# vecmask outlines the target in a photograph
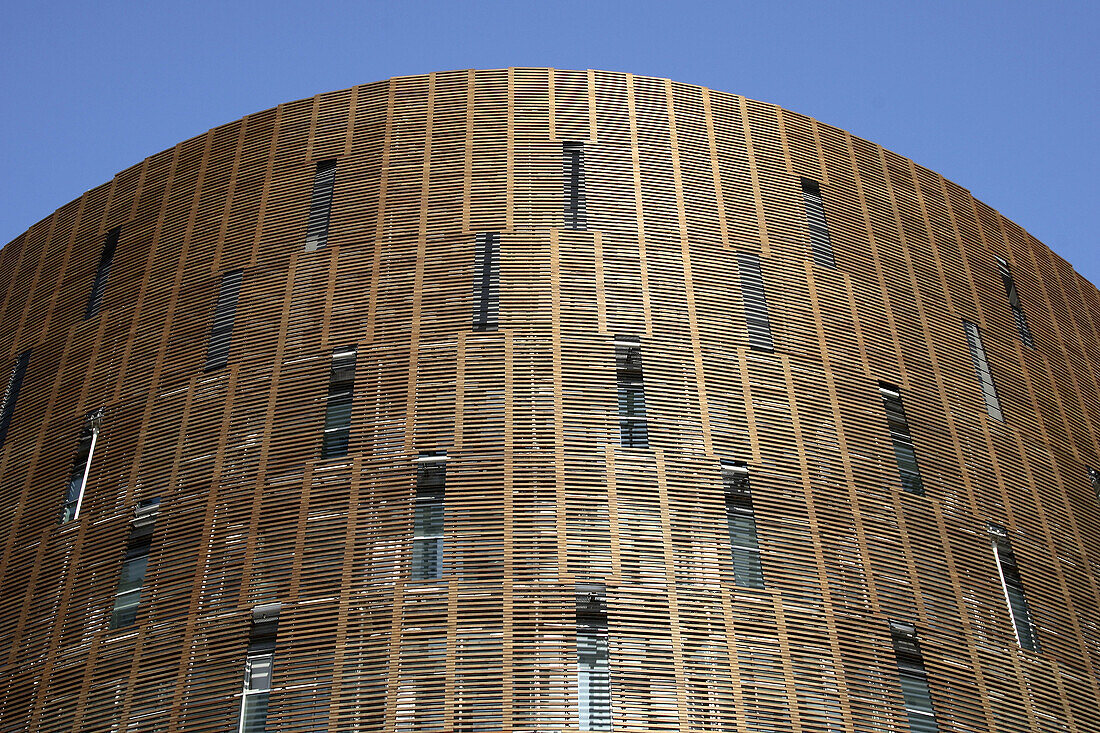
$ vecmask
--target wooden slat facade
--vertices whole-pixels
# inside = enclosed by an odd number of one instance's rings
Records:
[[[776,106],[690,85],[620,73],[521,68],[401,77],[292,102],[223,126],[144,160],[35,225],[0,251],[0,378],[32,350],[0,457],[0,731],[236,731],[253,607],[281,603],[267,731],[578,731],[577,584],[605,587],[612,729],[642,733],[697,731],[909,731],[888,621],[917,627],[939,730],[1100,732],[1100,502],[1087,469],[1100,467],[1100,292],[1049,249],[956,184],[870,142]],[[447,453],[442,578],[411,579],[418,455],[440,451]],[[734,579],[720,460],[748,464],[765,588],[739,587]],[[136,624],[108,628],[135,505],[156,496],[160,502]],[[357,347],[349,454],[320,459],[332,351]],[[615,338],[640,339],[648,447],[621,447]],[[1025,590],[1039,650],[1019,648],[987,527],[1006,527]],[[903,491],[878,383],[900,389],[925,493]],[[499,232],[496,328],[474,329],[475,238]],[[203,371],[220,281],[243,269],[227,367]],[[78,520],[57,522],[86,414],[104,411]],[[759,258],[773,349],[750,348],[737,255]],[[562,143],[583,143],[585,229],[564,228]],[[337,161],[326,246],[304,247],[316,164]],[[800,179],[818,181],[836,268],[815,266]],[[1005,420],[988,417],[962,323],[978,326]],[[98,313],[84,316],[106,234],[121,231]],[[1036,347],[1021,343],[996,260],[1009,265]]]

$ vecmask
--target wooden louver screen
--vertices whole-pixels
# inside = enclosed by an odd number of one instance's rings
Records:
[[[225,367],[228,362],[237,304],[242,283],[243,271],[236,270],[224,274],[221,281],[218,295],[215,305],[214,316],[207,351],[205,370],[211,371]]]
[[[812,255],[816,264],[823,267],[835,268],[835,263],[819,183],[811,179],[801,178],[801,184],[802,192],[810,238]]]
[[[28,350],[21,353],[12,369],[0,408],[0,449],[4,445],[10,423],[16,407],[18,396],[30,357],[32,351]]]
[[[314,179],[306,234],[305,251],[309,252],[324,248],[327,243],[331,207],[335,182],[336,166],[335,160],[317,162]]]
[[[587,229],[584,163],[584,144],[580,142],[564,142],[563,150],[564,225],[566,229],[582,230]]]
[[[495,331],[498,324],[499,302],[499,232],[481,232],[475,237],[475,249],[473,291],[473,331]]]
[[[1063,260],[959,186],[874,144],[799,115],[718,91],[613,72],[516,69],[410,76],[297,101],[210,131],[134,166],[33,227],[3,252],[0,371],[0,422],[11,420],[0,455],[5,539],[0,558],[0,676],[4,729],[216,731],[551,731],[824,733],[921,730],[886,619],[915,622],[939,730],[1100,731],[1100,646],[1091,643],[1100,597],[1089,571],[1100,511],[1086,466],[1100,467],[1099,294]],[[957,327],[967,317],[977,325],[1011,425],[984,417]],[[157,493],[163,498],[144,577],[119,582],[134,504]],[[223,368],[204,373],[224,274],[243,268],[238,297]],[[1019,648],[1005,605],[1025,585],[1041,654]],[[282,601],[278,651],[248,641],[254,605]],[[106,234],[123,226],[95,318],[82,320]],[[1002,581],[986,522],[1010,526],[1014,554]],[[1036,348],[1022,348],[1004,306],[1024,298]],[[1020,279],[1017,299],[998,288],[997,253]],[[105,431],[80,433],[85,410],[110,405]],[[354,372],[340,373],[333,349],[356,352]],[[824,267],[825,237],[837,236],[836,268]],[[19,392],[10,372],[32,347]],[[717,457],[745,460],[748,472],[727,471]],[[593,181],[594,220],[587,226],[587,178]],[[879,379],[903,387],[878,396]],[[578,583],[597,586],[577,604]]]
[[[1003,416],[990,367],[987,360],[979,329],[976,325],[968,321],[964,321],[964,328],[973,364],[978,377],[979,383],[989,416],[997,421],[1003,421]]]
[[[754,349],[769,351],[773,351],[773,342],[760,260],[756,254],[742,252],[737,255],[744,306],[744,312],[750,347]]]
[[[107,233],[94,279],[85,314],[85,320],[95,317],[99,311],[106,286],[111,265],[117,246],[120,234],[120,227],[115,227]]]

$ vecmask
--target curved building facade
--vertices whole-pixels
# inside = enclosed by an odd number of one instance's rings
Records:
[[[401,77],[282,105],[210,131],[147,159],[53,213],[0,252],[0,692],[0,731],[226,732],[379,731],[867,731],[1100,731],[1100,293],[1050,250],[954,183],[872,143],[778,107],[667,80],[596,71],[510,69]]]

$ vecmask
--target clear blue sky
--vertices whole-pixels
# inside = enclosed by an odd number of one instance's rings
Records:
[[[1097,190],[1099,172],[1100,3],[967,1],[789,2],[573,2],[341,2],[68,2],[51,3],[8,2],[0,33],[0,242],[7,242],[53,210],[141,159],[224,122],[298,98],[392,76],[468,67],[544,66],[607,69],[673,78],[776,103],[865,137],[943,174],[1017,222],[1100,285]]]

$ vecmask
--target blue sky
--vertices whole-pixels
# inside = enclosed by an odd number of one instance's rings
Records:
[[[672,78],[776,103],[875,141],[965,186],[1061,254],[1094,283],[1100,283],[1096,193],[1100,145],[1095,123],[1100,109],[1100,4],[1084,2],[891,2],[579,2],[232,2],[7,3],[0,41],[0,242],[7,242],[53,210],[141,159],[224,122],[297,98],[392,76],[468,67],[543,66],[610,69]]]

